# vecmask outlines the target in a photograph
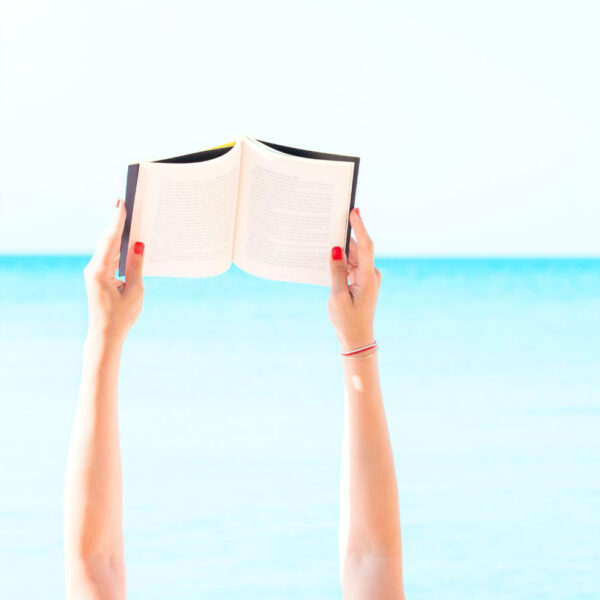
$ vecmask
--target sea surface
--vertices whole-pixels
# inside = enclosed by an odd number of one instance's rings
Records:
[[[383,278],[376,321],[382,383],[397,468],[402,518],[406,591],[408,600],[520,599],[600,599],[600,260],[406,260],[377,258]],[[121,370],[120,405],[129,599],[341,599],[337,558],[338,496],[343,396],[341,362],[326,312],[328,288],[265,281],[232,268],[228,273],[211,279],[147,279],[144,311],[126,343]],[[0,257],[0,599],[5,600],[64,598],[61,503],[65,461],[78,388],[87,311],[82,273],[88,257]]]

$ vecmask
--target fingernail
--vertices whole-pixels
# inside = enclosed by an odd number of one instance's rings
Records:
[[[357,216],[360,218],[360,212],[358,207],[355,207],[355,211]]]
[[[121,199],[118,199],[116,204],[116,208],[119,208],[121,201]]]
[[[342,249],[340,246],[336,246],[332,248],[332,259],[335,260],[341,260],[342,258]]]
[[[134,248],[133,249],[135,254],[142,255],[144,251],[144,243],[138,241],[134,244]]]

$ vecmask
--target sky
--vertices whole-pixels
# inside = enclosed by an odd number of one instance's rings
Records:
[[[380,256],[598,256],[600,252],[600,150],[599,3],[590,1],[419,2],[285,1],[203,2],[3,0],[0,30],[0,253],[90,253],[110,218],[116,199],[124,195],[127,164],[193,152],[228,141],[239,133],[292,146],[361,156],[357,202]]]

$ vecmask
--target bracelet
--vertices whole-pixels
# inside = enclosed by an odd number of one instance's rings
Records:
[[[367,350],[374,349],[378,348],[379,347],[375,339],[373,343],[366,346],[362,347],[346,352],[340,353],[341,356],[350,356]]]
[[[376,355],[378,346],[376,346],[373,351],[367,354],[359,356],[350,356],[344,355],[346,359],[347,358],[353,360],[359,360],[368,358],[373,356]]]

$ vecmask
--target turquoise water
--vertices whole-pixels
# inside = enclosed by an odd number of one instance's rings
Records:
[[[383,387],[397,465],[402,515],[406,587],[408,599],[596,599],[600,591],[600,260],[412,260],[378,259],[383,279],[376,325]],[[342,412],[341,366],[326,310],[327,288],[264,281],[233,269],[224,276],[203,280],[148,279],[144,312],[125,346],[120,392],[128,585],[131,599],[327,599],[340,598],[337,556],[337,511]],[[12,600],[64,598],[61,527],[61,495],[67,445],[77,392],[86,309],[82,276],[86,258],[0,258],[0,597]]]

